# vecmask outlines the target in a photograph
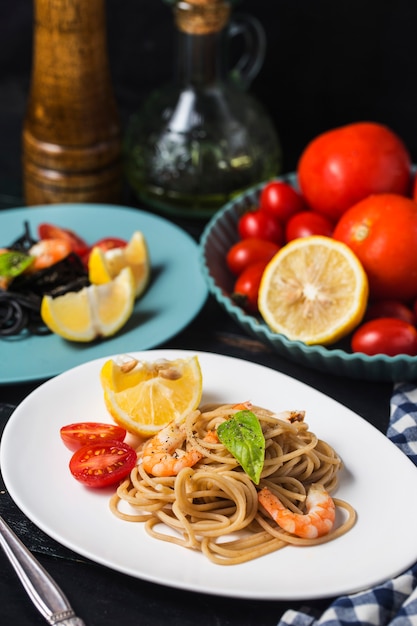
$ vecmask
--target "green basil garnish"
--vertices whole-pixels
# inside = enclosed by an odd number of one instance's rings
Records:
[[[243,469],[253,481],[256,485],[259,483],[261,473],[264,465],[265,445],[265,440],[259,420],[253,412],[248,410],[244,410],[236,413],[229,419],[218,426],[217,430],[218,438],[239,463]]]
[[[13,278],[19,275],[33,263],[34,257],[18,251],[11,250],[0,254],[0,276],[8,278]]]

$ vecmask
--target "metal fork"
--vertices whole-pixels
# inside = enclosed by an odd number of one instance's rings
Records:
[[[76,616],[65,595],[53,579],[0,516],[0,545],[11,563],[30,598],[38,610],[50,625],[69,626],[85,626],[85,622]]]

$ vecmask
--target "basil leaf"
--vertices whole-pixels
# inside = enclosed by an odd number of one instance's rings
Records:
[[[33,263],[34,258],[24,253],[17,251],[11,251],[0,253],[0,276],[3,276],[7,278],[13,278],[19,275]]]
[[[248,410],[244,410],[236,413],[229,419],[218,426],[217,431],[219,439],[231,454],[232,454],[255,484],[259,483],[260,477],[264,464],[265,444],[265,440],[259,420],[254,413]]]

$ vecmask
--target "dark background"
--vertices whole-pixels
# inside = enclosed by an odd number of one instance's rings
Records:
[[[415,66],[417,58],[417,1],[411,0],[242,0],[235,10],[251,13],[263,23],[268,41],[266,61],[251,90],[265,106],[274,121],[283,145],[285,171],[294,171],[300,153],[308,141],[324,130],[349,122],[368,119],[385,123],[398,133],[408,145],[413,161],[417,163],[417,90]],[[81,565],[77,555],[67,556],[68,552],[39,531],[19,512],[4,489],[1,493],[4,515],[65,591],[86,623],[151,625],[165,623],[183,626],[196,623],[225,625],[276,624],[287,604],[215,598],[168,589],[122,575],[88,562]],[[173,46],[174,32],[171,10],[162,0],[106,0],[108,15],[108,48],[116,96],[123,125],[153,89],[169,80],[173,73]],[[261,363],[285,372],[328,394],[354,410],[384,431],[388,420],[392,384],[351,380],[321,373],[281,359],[247,338],[241,337],[232,323],[212,301],[199,318],[167,346],[215,351]],[[0,206],[20,206],[20,135],[30,81],[32,41],[32,0],[0,0]],[[0,575],[1,615],[5,624],[41,624],[44,620],[36,613],[3,559]],[[16,388],[16,401],[32,389]],[[329,602],[325,599],[311,604],[321,611]]]
[[[385,123],[398,133],[409,147],[413,160],[417,162],[417,92],[416,75],[417,47],[417,2],[410,0],[383,2],[379,0],[351,0],[347,2],[327,0],[241,0],[233,10],[250,13],[258,18],[264,26],[268,42],[266,62],[250,88],[271,115],[280,136],[284,154],[284,171],[294,171],[301,151],[309,140],[326,129],[354,121],[366,119]],[[169,80],[173,73],[173,49],[174,29],[170,7],[161,0],[106,0],[108,19],[107,27],[109,56],[115,92],[123,125],[153,89]],[[15,173],[20,171],[20,132],[30,80],[32,42],[32,0],[0,0],[0,140],[2,144],[0,168],[0,194],[20,188]]]

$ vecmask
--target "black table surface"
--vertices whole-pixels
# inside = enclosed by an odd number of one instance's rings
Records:
[[[173,626],[185,626],[198,623],[202,626],[274,626],[286,609],[306,606],[321,611],[331,602],[331,598],[301,602],[266,602],[212,596],[169,588],[127,576],[89,561],[60,545],[47,536],[19,511],[1,482],[0,491],[0,513],[63,589],[76,612],[88,626],[113,626],[118,623],[127,626],[154,626],[169,622]],[[236,357],[264,365],[289,375],[328,395],[353,410],[384,433],[389,417],[391,384],[349,379],[316,371],[286,360],[246,335],[228,316],[210,296],[204,307],[188,327],[168,342],[158,347],[207,351]],[[25,31],[17,25],[22,11],[13,12],[11,8],[31,3],[9,2],[10,24],[16,22],[16,34],[9,36],[9,46],[2,47],[3,77],[0,83],[0,209],[22,206],[20,175],[20,133],[27,91],[27,60],[22,75],[19,60],[29,49],[29,41],[22,47],[23,33],[29,31],[31,21],[25,20]],[[46,623],[29,600],[4,554],[0,551],[0,620],[1,624],[38,625]],[[321,111],[322,107],[311,108],[309,120],[302,97],[293,97],[303,108],[301,119],[305,121],[304,126],[296,121],[289,125],[285,146],[288,152],[298,153],[300,144],[305,142],[306,137],[318,131],[318,120],[312,119],[314,111]],[[18,385],[0,386],[0,426],[2,430],[11,412],[41,381]],[[369,104],[361,90],[363,106],[357,113],[355,109],[345,111],[343,121],[359,116],[377,119],[387,119],[384,109],[376,114],[375,108],[382,100],[374,97]],[[414,109],[409,103],[410,119],[406,118],[403,107],[392,125],[400,130],[406,123],[410,138],[415,137],[410,129],[415,118]],[[182,220],[177,222],[198,241],[203,225]],[[294,139],[293,127],[306,130],[298,144]],[[326,108],[322,114],[325,118],[322,125],[327,127],[340,120],[329,119]],[[264,1],[260,3],[245,3],[256,11],[257,4],[266,7],[271,4]],[[124,93],[120,87],[123,76],[116,75],[120,95]],[[278,111],[287,119],[291,113],[278,107]],[[269,65],[273,66],[274,55],[269,55]],[[305,2],[306,12],[310,11],[310,2]],[[284,98],[278,103],[282,107],[288,100]],[[291,110],[295,106],[290,98],[288,106]],[[389,59],[395,47],[389,46]],[[119,74],[126,65],[121,63]],[[395,77],[398,73],[392,72],[388,76]],[[368,28],[366,37],[374,29]],[[271,46],[275,40],[270,36]],[[382,3],[373,3],[378,8]],[[408,55],[412,64],[413,55]],[[353,107],[358,106],[355,98]]]
[[[283,602],[239,600],[176,590],[130,577],[91,562],[60,545],[47,536],[19,511],[2,483],[0,493],[0,512],[21,539],[62,587],[77,613],[89,625],[112,626],[117,623],[127,626],[139,624],[143,626],[160,624],[168,621],[173,625],[184,626],[198,622],[203,626],[248,626],[255,623],[259,626],[273,626],[285,610],[306,605],[318,610],[325,609],[331,598],[310,602]],[[382,431],[386,430],[389,417],[389,404],[392,387],[390,383],[368,382],[324,374],[283,359],[262,344],[246,336],[210,296],[203,309],[186,329],[161,347],[213,352],[236,357],[264,365],[289,375],[332,397],[356,412]],[[0,615],[4,624],[16,622],[22,626],[44,623],[20,585],[5,556],[0,553]],[[42,381],[0,387],[0,399],[2,403],[1,428],[5,425],[11,410]],[[198,238],[198,229],[193,224],[188,231]]]

